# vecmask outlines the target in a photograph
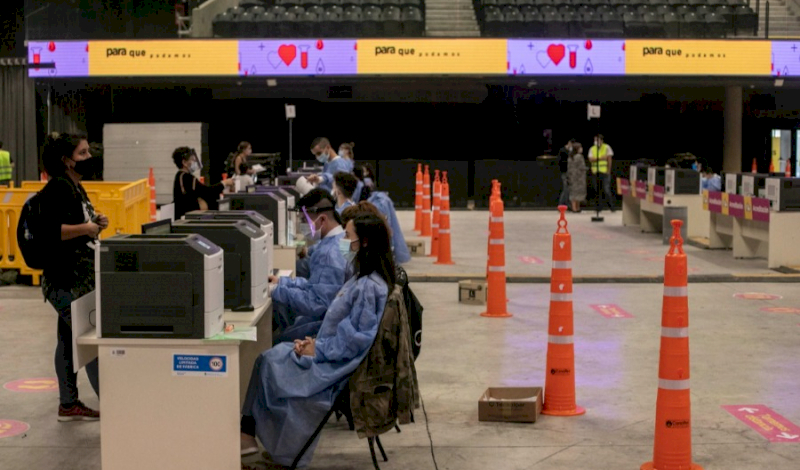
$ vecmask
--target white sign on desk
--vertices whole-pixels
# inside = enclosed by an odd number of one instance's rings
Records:
[[[96,346],[79,346],[76,341],[80,336],[89,332],[95,329],[96,301],[95,291],[93,291],[77,299],[71,303],[72,339],[74,372],[76,373],[88,363],[97,358],[97,354],[98,350]]]

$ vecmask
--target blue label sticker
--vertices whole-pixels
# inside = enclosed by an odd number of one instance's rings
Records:
[[[223,355],[202,355],[180,354],[173,354],[173,375],[182,376],[221,377],[227,376],[227,356]]]

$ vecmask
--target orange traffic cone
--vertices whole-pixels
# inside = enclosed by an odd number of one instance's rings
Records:
[[[422,187],[423,183],[422,166],[421,164],[418,164],[415,180],[415,222],[414,231],[421,231],[422,211],[422,202],[423,192]]]
[[[431,189],[430,182],[429,165],[424,165],[423,182],[423,193],[422,208],[421,231],[421,236],[431,236]]]
[[[769,172],[770,174],[774,173],[774,163],[771,159],[769,167]]]
[[[46,172],[44,171],[43,170],[40,174],[40,181],[43,182],[47,182],[48,180],[48,176]]]
[[[490,212],[489,223],[490,230],[492,225],[492,213],[491,209],[494,202],[500,197],[499,186],[500,182],[496,179],[492,179],[492,184],[489,201]],[[487,265],[486,274],[487,280],[489,275],[490,258],[489,256],[491,240],[491,235],[487,239]]]
[[[682,248],[683,241],[680,235],[681,220],[672,220],[673,232],[670,242],[670,249],[665,258],[665,268],[659,372],[659,385],[657,397],[653,461],[642,465],[640,470],[702,470],[702,467],[692,463],[691,434],[691,411],[690,407],[688,317],[687,257]]]
[[[156,194],[154,172],[151,166],[149,173],[148,184],[150,188],[150,218],[151,222],[156,220],[157,216],[156,205]]]
[[[487,310],[480,315],[487,317],[509,317],[513,315],[507,312],[505,260],[503,212],[504,208],[502,199],[498,198],[491,203],[490,213],[488,254],[487,279]]]
[[[440,223],[441,197],[441,182],[439,174],[439,170],[435,170],[435,176],[433,186],[433,197],[432,220],[431,227],[432,231],[431,252],[430,257],[438,258],[438,249],[440,234],[439,235]]]
[[[441,185],[440,210],[438,253],[438,260],[433,264],[439,264],[450,265],[454,264],[451,255],[451,235],[450,212],[450,199],[449,184],[447,178],[447,172],[444,170]]]
[[[751,169],[751,173],[756,173],[758,172],[756,158],[753,158]]]
[[[788,160],[787,160],[785,168],[785,177],[789,178],[792,177],[791,166],[791,162]]]
[[[557,209],[561,212],[557,230],[553,237],[553,260],[551,280],[551,292],[548,333],[547,366],[544,401],[542,413],[559,416],[572,416],[584,414],[585,409],[576,405],[573,332],[573,309],[572,296],[573,288],[571,264],[571,236],[567,229],[565,214],[567,207],[561,204]]]

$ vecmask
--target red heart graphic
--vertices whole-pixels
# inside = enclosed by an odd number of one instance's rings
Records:
[[[565,46],[562,44],[550,44],[547,49],[547,55],[556,66],[562,61],[565,56]]]
[[[278,54],[281,60],[288,66],[293,62],[297,55],[297,50],[295,45],[281,45],[278,49]]]

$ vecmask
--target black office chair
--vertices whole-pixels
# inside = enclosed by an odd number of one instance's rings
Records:
[[[643,19],[646,27],[645,32],[647,38],[661,38],[665,37],[665,33],[663,15],[653,12],[649,12],[643,15]]]
[[[258,16],[246,11],[238,16],[234,25],[235,33],[235,37],[244,38],[255,38],[257,33],[256,21]]]
[[[692,11],[691,13],[685,14],[682,18],[681,33],[681,37],[686,38],[703,38],[705,35],[705,21]]]
[[[323,14],[320,21],[320,32],[322,37],[329,37],[333,38],[337,37],[341,37],[341,22],[342,20],[341,13],[333,9],[334,7],[329,7]],[[340,9],[341,11],[341,7],[335,7]]]
[[[233,37],[235,18],[229,11],[225,11],[216,15],[212,21],[212,29],[214,37],[229,38]]]
[[[268,11],[261,15],[256,23],[257,33],[257,37],[262,38],[272,38],[278,36],[277,22],[277,15],[269,11]]]
[[[524,16],[528,14],[537,13],[538,13],[538,11],[536,7],[532,5],[522,5],[524,6],[519,6],[519,10],[522,15]]]
[[[637,13],[630,13],[623,16],[623,26],[626,39],[627,38],[642,38],[647,37],[647,27],[642,16]]]
[[[548,13],[544,15],[544,22],[548,37],[559,38],[568,37],[569,33],[568,24],[559,13]]]
[[[297,26],[298,37],[305,38],[316,37],[320,36],[319,16],[314,12],[307,9],[298,19]]]
[[[524,28],[524,37],[544,37],[546,34],[546,30],[543,15],[537,11],[524,14],[522,27]]]
[[[572,38],[576,38],[583,37],[584,33],[580,16],[576,10],[568,10],[562,14],[562,21],[566,23],[567,29],[567,37]]]
[[[269,8],[267,11],[277,17],[281,15],[287,11],[286,7],[277,5]]]
[[[711,38],[726,38],[728,31],[728,25],[724,17],[713,12],[705,15],[704,17],[706,25],[706,37]]]
[[[381,37],[383,34],[383,27],[381,17],[382,12],[380,8],[375,6],[366,6],[364,9],[362,19],[362,33],[363,37],[374,38]]]
[[[266,10],[264,6],[258,5],[247,9],[248,12],[254,15],[257,15],[264,14]]]
[[[509,6],[503,9],[504,22],[503,25],[503,37],[520,37],[524,29],[524,17],[516,6]]]
[[[748,6],[741,5],[734,8],[734,24],[736,32],[744,31],[748,32],[754,30],[758,23],[758,17],[752,9]]]
[[[297,37],[297,15],[289,9],[277,17],[278,33],[280,38],[288,38]]]
[[[665,36],[667,38],[681,38],[681,21],[679,17],[675,11],[671,11],[664,14],[663,17]]]
[[[354,38],[360,37],[362,32],[362,8],[355,6],[352,6],[345,8],[342,18],[341,24],[343,37]]]
[[[734,19],[734,9],[727,5],[721,5],[716,7],[714,12],[718,15],[722,17],[726,22],[726,28],[729,33],[733,33],[735,28]]]
[[[707,5],[698,5],[700,6],[695,6],[695,12],[698,16],[702,18],[711,13],[715,11],[715,9]]]
[[[501,37],[504,25],[504,17],[502,12],[496,8],[486,9],[483,24],[482,35],[486,37]]]
[[[624,24],[622,16],[614,12],[608,12],[603,14],[601,18],[602,22],[602,37],[607,38],[617,38],[624,37]]]
[[[671,6],[667,5],[661,5],[656,8],[656,13],[663,16],[664,15],[671,12],[675,12],[675,8]]]
[[[423,36],[424,30],[424,20],[421,8],[412,6],[402,8],[402,15],[401,19],[403,24],[403,32],[405,37],[419,37]]]

